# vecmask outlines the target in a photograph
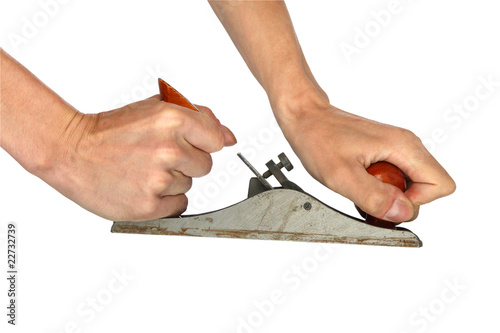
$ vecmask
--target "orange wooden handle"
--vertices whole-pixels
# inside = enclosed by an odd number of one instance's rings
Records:
[[[397,187],[403,192],[407,189],[406,176],[399,168],[392,164],[384,161],[372,164],[367,170],[367,172],[376,178],[385,183],[387,183]],[[394,229],[397,223],[391,222],[376,218],[372,216],[367,214],[356,206],[356,208],[363,218],[364,217],[366,219],[366,223],[376,226]]]
[[[158,80],[161,99],[166,102],[175,104],[180,106],[185,107],[194,111],[199,111],[191,102],[170,85],[166,82],[160,78]]]

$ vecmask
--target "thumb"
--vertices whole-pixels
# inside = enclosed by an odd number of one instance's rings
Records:
[[[404,193],[397,187],[383,182],[368,173],[363,166],[360,165],[355,168],[352,168],[347,176],[342,176],[338,192],[353,201],[355,205],[368,214],[377,218],[394,222],[401,222],[411,220],[414,215],[414,211],[418,211]]]
[[[201,112],[206,114],[212,119],[213,119],[224,134],[225,144],[225,146],[231,146],[235,144],[236,144],[237,140],[235,136],[229,128],[221,124],[221,123],[214,114],[210,108],[203,106],[199,105],[195,105],[200,111]]]

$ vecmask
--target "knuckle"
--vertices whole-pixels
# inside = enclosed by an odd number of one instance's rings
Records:
[[[164,145],[157,148],[155,152],[155,156],[163,163],[170,167],[177,165],[181,161],[183,157],[183,152],[180,146],[176,144],[171,144],[169,145]]]
[[[200,109],[204,112],[208,112],[213,113],[211,109],[211,108],[208,107],[203,105],[197,105],[198,109]]]
[[[219,130],[217,134],[217,138],[216,145],[217,150],[215,151],[219,151],[222,150],[224,147],[225,140],[224,138],[224,134]]]
[[[190,177],[185,177],[187,178],[186,182],[185,189],[184,193],[188,192],[192,187],[192,178]]]
[[[141,201],[137,206],[137,213],[138,219],[142,220],[151,218],[158,209],[159,205],[159,200],[155,197],[151,197],[149,198]]]
[[[224,140],[224,135],[221,130],[217,128],[217,129],[211,131],[209,138],[211,139],[210,151],[207,152],[211,153],[216,152],[221,150],[224,148],[225,138]]]
[[[420,138],[411,131],[407,129],[402,128],[398,128],[399,137],[405,142],[408,143],[417,143],[421,142]]]
[[[425,147],[421,139],[415,134],[411,131],[403,128],[398,128],[397,145],[399,152],[408,156],[412,156],[415,160],[424,161],[428,159],[429,153]]]
[[[183,127],[186,121],[186,115],[184,111],[174,107],[166,105],[162,110],[161,115],[158,119],[158,124],[162,129],[167,128],[178,128]]]
[[[180,195],[179,203],[179,207],[181,211],[182,212],[183,212],[187,209],[188,203],[188,199],[186,195]]]
[[[158,189],[157,193],[161,192],[166,189],[173,185],[174,180],[173,176],[166,172],[163,172],[162,174],[157,177],[154,181],[155,182],[154,186]]]
[[[450,177],[449,178],[441,187],[442,187],[442,196],[447,196],[455,192],[456,190],[456,184],[454,180]]]
[[[172,217],[181,215],[184,211],[186,211],[188,204],[188,199],[186,195],[182,194],[181,194],[169,198],[167,204],[167,210],[163,212],[165,213],[167,217]]]
[[[211,155],[209,154],[202,154],[204,155],[203,160],[199,163],[200,173],[203,175],[207,175],[211,170],[213,165],[213,161]]]

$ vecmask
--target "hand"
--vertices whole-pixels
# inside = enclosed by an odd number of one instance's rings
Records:
[[[394,222],[410,221],[417,217],[419,206],[455,192],[455,182],[426,149],[418,137],[408,130],[380,123],[342,111],[329,104],[325,97],[316,93],[313,99],[309,95],[290,101],[287,106],[283,104],[273,107],[285,136],[309,173],[316,179],[329,188],[351,200],[364,211],[375,217]],[[409,187],[404,193],[394,186],[383,183],[366,172],[366,168],[377,161],[387,161],[399,167],[412,181]]]
[[[1,105],[2,119],[2,139],[0,145],[27,170],[40,178],[70,199],[92,212],[110,220],[145,220],[181,214],[188,204],[185,194],[191,186],[192,178],[206,175],[211,167],[211,153],[236,143],[235,137],[227,127],[221,125],[209,108],[198,106],[201,113],[162,101],[156,96],[112,111],[91,115],[82,114],[62,99],[7,53],[0,49],[0,79],[2,91]]]
[[[225,145],[231,145],[236,143],[234,135],[216,119],[207,107],[198,106],[202,113],[196,112],[173,104],[162,102],[158,95],[151,98],[114,110],[93,115],[79,115],[78,126],[71,135],[67,133],[64,137],[70,138],[57,158],[57,171],[44,179],[60,192],[86,209],[110,220],[131,220],[136,221],[178,215],[187,208],[187,199],[185,194],[191,187],[193,177],[199,177],[205,175],[210,171],[212,164],[210,153],[218,151]]]

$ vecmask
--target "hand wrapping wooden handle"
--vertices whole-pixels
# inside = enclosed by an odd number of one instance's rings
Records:
[[[396,166],[390,163],[382,161],[372,164],[367,170],[367,172],[376,178],[385,183],[387,183],[397,187],[402,191],[406,191],[407,187],[406,178],[405,174]],[[366,219],[366,223],[376,226],[394,229],[397,223],[391,222],[376,218],[372,216],[367,214],[356,206],[359,213]]]
[[[161,100],[166,102],[171,103],[196,111],[200,112],[191,102],[170,85],[160,78],[158,80],[160,92]]]

